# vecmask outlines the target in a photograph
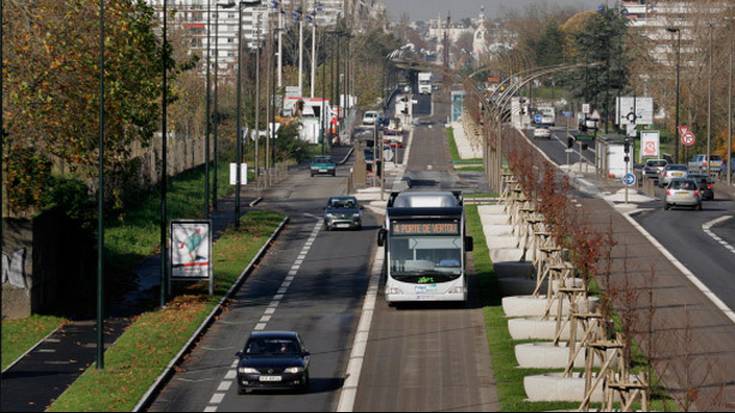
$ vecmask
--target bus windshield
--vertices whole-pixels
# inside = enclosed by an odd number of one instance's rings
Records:
[[[429,284],[452,281],[462,275],[462,240],[460,236],[425,236],[392,236],[390,240],[390,273],[393,278],[399,281],[423,284]]]

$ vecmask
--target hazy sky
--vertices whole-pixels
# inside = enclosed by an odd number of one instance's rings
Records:
[[[592,8],[609,0],[385,0],[386,7],[393,20],[398,20],[402,13],[407,13],[411,20],[424,20],[431,17],[436,17],[440,12],[444,17],[449,10],[453,18],[461,19],[467,17],[476,17],[479,13],[480,7],[484,4],[487,17],[494,17],[504,10],[511,8],[522,8],[530,4],[539,3],[557,4],[565,6],[572,5],[587,8]]]

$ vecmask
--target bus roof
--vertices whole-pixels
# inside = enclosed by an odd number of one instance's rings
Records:
[[[388,207],[391,208],[450,208],[461,207],[462,203],[460,193],[444,192],[404,192],[392,194]]]

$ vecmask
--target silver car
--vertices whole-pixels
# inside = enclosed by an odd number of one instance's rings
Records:
[[[665,197],[665,205],[664,209],[667,210],[672,207],[679,206],[683,206],[692,207],[701,211],[702,209],[702,194],[696,181],[689,179],[672,179],[668,185],[667,185]]]
[[[669,164],[664,167],[660,177],[659,182],[662,187],[666,187],[673,179],[684,179],[688,177],[688,169],[686,165],[680,164]]]

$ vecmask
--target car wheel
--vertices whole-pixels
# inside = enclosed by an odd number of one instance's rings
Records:
[[[249,393],[250,391],[247,389],[241,386],[239,386],[238,389],[238,395],[245,395]]]
[[[668,211],[670,208],[670,206],[667,202],[664,207],[664,210]]]

